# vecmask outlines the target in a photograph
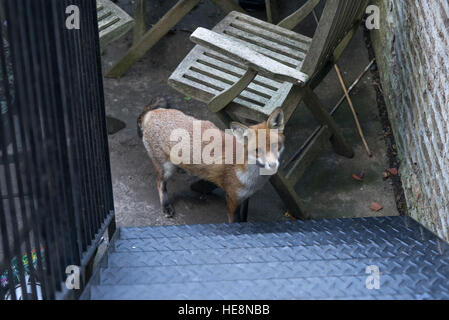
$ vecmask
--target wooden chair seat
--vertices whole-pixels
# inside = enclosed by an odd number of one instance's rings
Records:
[[[242,44],[291,68],[300,69],[313,39],[280,27],[246,15],[238,12],[232,12],[215,27],[213,31],[223,34]],[[229,88],[243,76],[247,67],[237,61],[197,44],[190,52],[173,73],[169,79],[169,84],[186,95],[203,102],[208,102],[219,93]],[[293,85],[287,82],[279,82],[258,74],[248,87],[227,107],[226,111],[240,118],[256,121],[264,121],[275,108],[282,105]]]
[[[124,36],[127,32],[133,28],[134,24],[133,18],[129,16],[126,12],[109,0],[97,0],[97,17],[99,30],[100,42],[100,46],[102,50],[110,43]]]

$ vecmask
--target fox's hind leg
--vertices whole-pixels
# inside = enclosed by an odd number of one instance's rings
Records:
[[[175,213],[174,207],[172,205],[169,201],[166,184],[168,180],[176,169],[174,165],[167,161],[158,172],[158,178],[157,185],[162,211],[167,218],[172,218]]]
[[[166,181],[162,179],[158,179],[157,184],[162,210],[162,211],[165,215],[167,218],[171,218],[175,215],[175,211],[172,205],[169,201],[166,186],[167,182]]]

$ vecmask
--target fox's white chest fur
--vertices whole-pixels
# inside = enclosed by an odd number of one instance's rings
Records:
[[[270,176],[260,174],[260,166],[253,164],[247,166],[247,170],[237,170],[236,174],[239,180],[244,186],[236,191],[240,201],[246,199],[251,196],[256,192],[261,189],[268,180]]]

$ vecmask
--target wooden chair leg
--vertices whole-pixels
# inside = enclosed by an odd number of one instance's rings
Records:
[[[350,158],[354,157],[354,152],[351,146],[347,142],[340,128],[331,115],[325,110],[316,94],[313,91],[313,90],[306,86],[307,87],[302,88],[303,94],[303,100],[308,108],[320,124],[326,125],[332,134],[331,142],[334,148],[335,152],[343,156]]]
[[[289,182],[282,173],[278,171],[278,173],[271,177],[270,181],[278,193],[280,197],[283,201],[287,208],[287,209],[292,216],[298,219],[305,220],[310,218],[308,214],[305,210],[299,197],[294,189],[294,185],[290,184]]]
[[[238,5],[237,1],[231,0],[211,0],[223,13],[227,14],[233,11],[237,11],[242,13],[246,13],[245,12],[240,5]]]
[[[199,0],[179,0],[176,5],[169,10],[150,30],[146,32],[140,40],[130,48],[123,58],[113,66],[105,76],[109,78],[116,78],[120,77],[129,70],[129,69],[134,63],[142,58],[156,43],[189,12],[201,1]]]
[[[266,7],[267,21],[273,24],[277,24],[279,21],[278,1],[276,0],[265,0]]]
[[[135,22],[133,40],[133,44],[134,44],[138,43],[145,33],[146,31],[146,0],[135,0],[134,7],[134,16]]]
[[[217,116],[222,122],[226,128],[229,128],[229,126],[232,121],[236,121],[236,119],[235,119],[229,115],[226,111],[222,110],[220,111],[215,113]]]

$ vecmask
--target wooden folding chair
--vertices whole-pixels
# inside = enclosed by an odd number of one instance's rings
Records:
[[[101,51],[110,43],[120,38],[125,35],[128,31],[132,29],[134,25],[134,19],[118,6],[109,0],[97,0],[97,17],[99,29],[100,43]]]
[[[226,124],[235,120],[248,123],[265,121],[267,117],[276,107],[282,106],[287,122],[302,100],[322,127],[318,134],[304,146],[300,155],[287,172],[280,170],[271,181],[290,213],[297,218],[308,218],[294,187],[320,150],[324,143],[330,139],[335,151],[339,154],[348,157],[353,157],[353,150],[346,141],[338,125],[322,105],[313,90],[328,73],[354,35],[359,25],[368,1],[364,0],[327,0],[313,39],[289,30],[293,28],[312,12],[320,0],[310,0],[297,11],[276,25],[271,24],[237,12],[232,12],[211,31],[199,27],[192,35],[191,40],[197,44],[168,79],[169,84],[186,95],[208,104],[209,109],[217,114]]]

